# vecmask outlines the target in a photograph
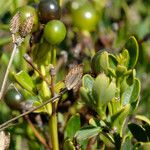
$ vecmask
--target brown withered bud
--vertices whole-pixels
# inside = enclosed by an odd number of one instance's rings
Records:
[[[31,17],[28,17],[24,23],[20,26],[19,31],[21,37],[23,38],[27,36],[31,31],[33,26],[34,20],[34,16],[29,16]]]
[[[74,67],[69,71],[69,72],[65,78],[65,84],[67,89],[69,90],[77,88],[77,87],[81,81],[81,80],[83,73],[83,66],[82,65],[78,65]]]
[[[20,23],[20,15],[18,11],[13,17],[10,22],[10,32],[13,34],[17,33],[19,31]]]
[[[0,150],[4,150],[8,149],[10,142],[10,134],[3,131],[1,131],[0,134]]]

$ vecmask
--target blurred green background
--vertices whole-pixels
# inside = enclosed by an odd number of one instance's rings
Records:
[[[150,118],[150,108],[149,110],[150,102],[150,40],[150,1],[146,0],[91,0],[95,8],[101,16],[100,18],[98,27],[96,33],[94,30],[91,34],[94,42],[94,47],[97,52],[100,49],[107,49],[113,52],[116,52],[120,50],[125,42],[129,37],[130,35],[134,35],[136,37],[139,44],[140,52],[138,63],[136,67],[138,77],[140,78],[142,87],[141,91],[140,102],[138,109],[135,113],[144,115]],[[9,22],[15,12],[16,8],[27,4],[31,5],[38,2],[38,0],[0,0],[0,86],[3,79],[3,76],[12,50],[11,35],[9,31]],[[19,125],[14,124],[15,128],[12,126],[9,130],[12,136],[11,137],[12,141],[9,149],[16,150],[21,150],[32,149],[45,149],[38,142],[34,136],[31,130],[23,120],[24,119],[19,119]],[[1,101],[0,110],[0,123],[4,122],[10,118],[18,114],[18,111],[12,111]],[[70,4],[74,0],[60,0],[62,9],[62,20],[67,24],[67,18],[71,17],[69,12]],[[25,63],[22,59],[22,55],[26,50],[22,48],[21,52],[16,54],[15,59],[13,63],[12,70],[16,72],[22,68],[26,68],[22,66]],[[72,46],[72,44],[67,44],[71,41],[67,40],[58,48],[64,49],[70,53],[69,50]],[[11,74],[9,77],[8,85],[11,81]],[[72,34],[68,30],[68,34]],[[72,25],[71,21],[68,23]]]

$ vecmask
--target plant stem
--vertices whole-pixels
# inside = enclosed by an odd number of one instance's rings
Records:
[[[14,44],[14,47],[9,61],[6,71],[3,81],[0,92],[0,101],[2,99],[5,88],[8,76],[12,62],[14,58],[15,54],[18,49],[18,45],[16,44]]]
[[[0,131],[1,131],[6,127],[7,129],[8,126],[7,125],[16,120],[26,115],[39,109],[51,102],[55,102],[56,101],[66,92],[67,92],[67,89],[66,88],[56,96],[46,101],[40,105],[36,107],[32,108],[29,110],[11,119],[0,125]]]
[[[53,150],[59,150],[59,144],[58,137],[57,122],[57,114],[56,112],[57,102],[53,102],[55,103],[52,103],[52,115],[50,117],[49,123],[50,131],[52,146]],[[51,81],[51,91],[52,97],[55,97],[55,77],[56,73],[54,68],[52,68],[50,69]]]
[[[50,84],[49,82],[45,77],[40,71],[41,70],[37,70],[39,69],[34,65],[31,57],[26,53],[24,56],[24,58],[31,67],[36,71],[37,71],[41,79],[45,81],[49,86]]]
[[[57,125],[57,117],[56,113],[53,113],[50,118],[49,123],[51,138],[51,139],[53,150],[59,150],[58,134]]]
[[[56,50],[55,46],[52,46],[51,55],[51,65],[52,63],[55,67],[56,63]]]

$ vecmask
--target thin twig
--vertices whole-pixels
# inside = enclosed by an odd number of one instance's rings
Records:
[[[46,101],[39,106],[32,108],[29,110],[11,119],[0,125],[0,130],[1,132],[1,128],[5,127],[6,126],[10,123],[28,114],[37,110],[41,108],[47,104],[51,102],[55,102],[56,101],[66,92],[67,92],[67,89],[66,88],[64,89],[56,96]]]
[[[45,79],[45,75],[44,77],[43,75],[33,63],[32,59],[27,53],[26,55],[25,53],[24,58],[29,65],[36,71],[37,71],[38,75],[39,73],[40,78],[44,80],[49,86],[50,84],[46,78]]]
[[[18,49],[18,45],[16,44],[14,44],[14,47],[9,61],[6,71],[2,84],[0,92],[0,100],[2,100],[3,95],[5,88],[8,76],[12,62],[14,58],[15,54]]]
[[[25,117],[25,118],[27,121],[32,130],[39,141],[48,149],[50,149],[48,144],[47,144],[45,139],[44,138],[38,131],[30,120],[27,114]]]

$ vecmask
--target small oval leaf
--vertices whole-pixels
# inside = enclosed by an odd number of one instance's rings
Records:
[[[91,126],[87,126],[80,129],[80,130],[76,132],[75,137],[78,141],[80,141],[88,139],[93,137],[99,134],[102,130],[100,127]]]
[[[73,140],[73,138],[75,134],[80,128],[81,124],[80,120],[80,116],[77,114],[75,115],[73,115],[69,120],[67,123],[65,131],[65,138],[69,138]]]
[[[139,55],[139,47],[137,41],[134,36],[131,36],[128,41],[127,41],[125,45],[125,49],[127,49],[129,53],[130,58],[129,61],[128,68],[130,69],[134,68],[135,64],[136,65]]]
[[[20,71],[19,73],[15,74],[14,75],[15,80],[17,81],[19,85],[20,85],[25,89],[30,92],[33,93],[35,92],[35,85],[33,81],[29,75],[24,71]]]

